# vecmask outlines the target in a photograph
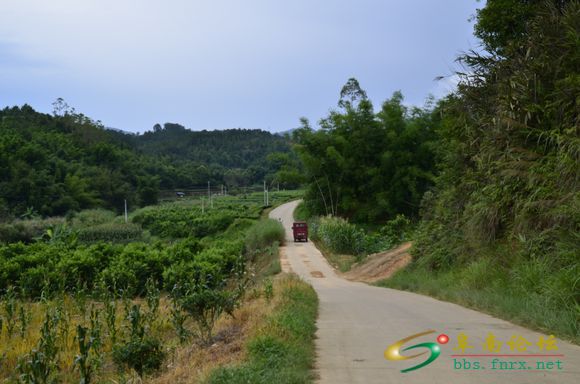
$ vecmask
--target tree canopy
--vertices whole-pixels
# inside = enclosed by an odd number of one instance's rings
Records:
[[[349,79],[340,94],[339,108],[320,121],[320,130],[314,130],[307,120],[303,119],[301,128],[294,132],[295,147],[305,166],[308,185],[306,200],[311,212],[347,216],[359,221],[377,221],[393,217],[398,213],[416,215],[422,195],[431,184],[433,167],[433,157],[432,142],[437,119],[430,109],[408,108],[403,105],[403,95],[396,91],[392,97],[384,102],[380,111],[376,112],[356,79]]]
[[[54,104],[54,115],[38,113],[27,105],[0,110],[0,216],[20,216],[26,214],[63,215],[70,211],[95,207],[122,210],[125,198],[131,206],[153,204],[158,200],[159,190],[189,188],[209,182],[231,186],[246,186],[276,179],[277,165],[267,159],[270,153],[291,154],[288,139],[260,130],[191,131],[177,124],[156,125],[151,132],[139,135],[104,128],[101,123],[78,113],[59,98]]]

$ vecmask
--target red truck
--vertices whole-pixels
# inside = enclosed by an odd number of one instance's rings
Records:
[[[308,240],[308,227],[306,222],[294,222],[292,226],[294,241],[294,242],[299,241],[303,241],[307,242]]]

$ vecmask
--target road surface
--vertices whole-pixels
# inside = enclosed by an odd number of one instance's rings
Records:
[[[328,384],[352,383],[369,384],[401,383],[442,384],[459,383],[580,383],[580,347],[556,339],[557,350],[539,349],[540,337],[549,337],[491,316],[453,304],[412,293],[370,286],[362,283],[350,282],[339,277],[312,243],[294,243],[291,236],[292,214],[298,202],[294,201],[274,209],[270,214],[271,218],[281,219],[286,229],[287,243],[280,251],[283,270],[294,272],[313,285],[319,296],[320,302],[316,345],[317,359],[315,368],[319,383]],[[384,351],[390,345],[406,337],[430,330],[437,332],[408,341],[402,348],[425,342],[435,342],[438,335],[447,334],[450,340],[447,344],[440,344],[441,355],[430,364],[405,374],[399,371],[424,362],[431,353],[424,347],[401,353],[404,355],[415,354],[425,351],[426,355],[403,361],[389,361],[384,358]],[[503,343],[500,347],[500,355],[512,354],[561,355],[557,356],[498,356],[483,349],[483,345],[490,335]],[[524,337],[530,343],[525,352],[512,351],[507,343],[513,337]],[[473,348],[458,349],[460,332],[467,336],[467,345]],[[483,369],[464,369],[469,361],[471,368],[478,362]],[[487,354],[492,356],[454,356],[458,354]]]

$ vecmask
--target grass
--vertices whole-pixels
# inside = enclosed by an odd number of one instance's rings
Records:
[[[248,254],[254,254],[257,250],[265,248],[275,242],[279,244],[283,244],[285,240],[285,230],[282,224],[278,221],[274,219],[265,219],[259,221],[249,228],[246,234],[245,244]]]
[[[333,267],[341,272],[346,272],[350,270],[354,264],[361,260],[357,256],[346,254],[338,254],[331,251],[328,248],[321,240],[311,238],[310,240],[315,244],[318,249],[326,259]]]
[[[118,372],[110,357],[113,346],[110,335],[110,331],[105,323],[103,304],[84,297],[75,297],[71,295],[65,295],[58,301],[30,302],[18,301],[18,307],[24,308],[28,323],[21,335],[21,322],[17,320],[15,333],[9,336],[5,318],[3,328],[0,333],[0,382],[12,382],[15,378],[18,359],[38,347],[38,343],[41,336],[40,331],[47,311],[57,312],[60,320],[55,329],[58,352],[57,358],[58,372],[58,381],[64,383],[79,383],[78,373],[75,369],[74,361],[79,353],[76,337],[76,329],[79,324],[90,328],[90,317],[91,307],[99,315],[101,340],[102,369],[95,376],[95,381],[106,381],[118,377]],[[170,317],[170,307],[169,300],[165,297],[160,300],[159,310],[154,321],[150,324],[148,333],[170,343],[176,344],[176,338],[169,323],[162,320]],[[128,325],[126,320],[125,305],[119,300],[116,310],[116,316],[117,342],[124,340],[128,337]],[[130,301],[125,304],[139,304],[146,313],[144,300],[139,299]]]
[[[304,201],[301,201],[297,206],[294,211],[293,214],[295,220],[300,221],[306,221],[311,217],[310,213],[306,207]]]
[[[226,367],[217,368],[209,376],[206,383],[211,384],[236,383],[251,383],[255,384],[264,383],[310,383],[314,379],[311,371],[315,357],[314,346],[315,321],[317,314],[318,299],[312,287],[295,277],[287,276],[277,282],[273,292],[278,292],[274,310],[245,345],[246,358],[244,362]]]
[[[434,272],[415,266],[400,271],[390,278],[377,283],[376,285],[425,294],[443,300],[452,302],[484,312],[509,321],[566,339],[576,344],[580,344],[580,325],[578,321],[580,314],[580,307],[564,304],[570,302],[566,294],[578,294],[577,290],[578,278],[574,271],[563,271],[549,274],[533,261],[517,263],[513,269],[508,270],[499,266],[490,259],[481,259],[464,266],[450,270]]]

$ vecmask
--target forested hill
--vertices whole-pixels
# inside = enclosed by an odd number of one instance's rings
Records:
[[[105,129],[100,123],[72,110],[60,111],[55,115],[39,113],[29,106],[0,109],[0,219],[33,214],[48,215],[63,215],[70,211],[98,207],[121,210],[126,199],[131,207],[156,203],[160,190],[192,187],[205,184],[210,180],[213,185],[226,184],[231,188],[261,183],[265,178],[272,182],[281,162],[272,160],[282,155],[287,157],[290,149],[286,139],[265,131],[234,129],[230,130],[193,132],[175,124],[156,125],[153,131],[138,135]]]
[[[273,152],[289,152],[288,141],[284,138],[266,131],[249,129],[235,129],[208,131],[191,131],[178,124],[167,123],[162,127],[157,123],[152,130],[135,137],[135,142],[138,149],[146,154],[167,156],[173,159],[185,158],[191,161],[208,164],[215,164],[230,168],[248,168],[263,162],[267,155]]]

